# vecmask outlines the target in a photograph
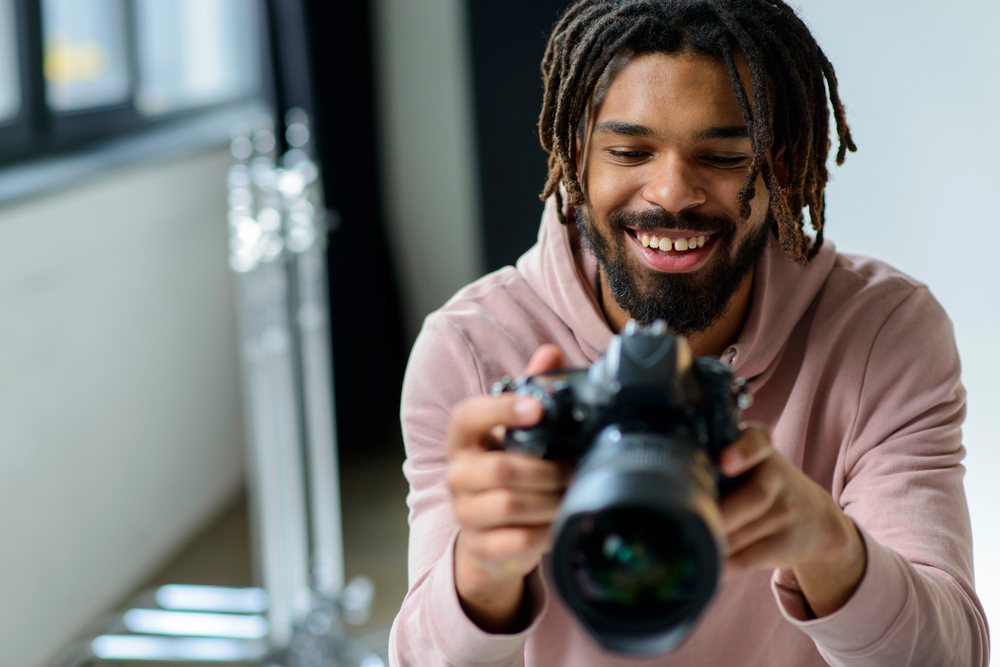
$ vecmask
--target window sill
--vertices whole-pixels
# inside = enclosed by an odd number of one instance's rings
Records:
[[[207,113],[174,121],[165,125],[124,137],[116,138],[105,143],[80,151],[9,166],[0,169],[0,206],[35,198],[58,190],[77,185],[108,170],[134,164],[169,159],[226,145],[230,142],[230,129],[238,122],[244,122],[269,110],[262,102],[244,102]]]

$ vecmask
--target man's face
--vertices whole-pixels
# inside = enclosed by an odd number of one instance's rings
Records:
[[[759,176],[748,221],[740,222],[736,203],[754,153],[725,65],[705,56],[650,54],[635,57],[616,75],[590,123],[588,144],[583,149],[581,178],[586,195],[580,229],[601,266],[606,287],[623,312],[642,323],[663,317],[679,334],[690,335],[706,331],[725,314],[731,299],[746,282],[768,241],[769,193]]]

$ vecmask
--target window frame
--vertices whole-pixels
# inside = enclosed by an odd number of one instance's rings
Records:
[[[110,144],[120,144],[121,140],[196,124],[200,118],[212,116],[231,108],[234,112],[261,104],[272,108],[275,101],[270,46],[267,0],[252,0],[256,14],[260,78],[257,90],[222,102],[190,107],[151,116],[140,113],[135,103],[138,80],[137,26],[135,0],[123,0],[126,25],[126,52],[130,89],[128,101],[108,106],[66,111],[55,111],[47,105],[44,72],[44,31],[41,0],[14,0],[21,76],[22,106],[16,117],[0,125],[0,178],[9,170],[37,161],[50,161],[61,156],[77,156],[90,150],[99,150]]]
[[[10,119],[0,123],[0,161],[6,161],[8,155],[17,159],[27,154],[33,145],[38,129],[38,107],[34,92],[33,80],[36,74],[32,66],[34,62],[33,53],[36,47],[34,37],[37,17],[31,10],[31,2],[27,0],[13,0],[15,33],[18,37],[17,42],[18,71],[21,97],[21,108],[17,115]],[[42,64],[38,61],[39,73]]]

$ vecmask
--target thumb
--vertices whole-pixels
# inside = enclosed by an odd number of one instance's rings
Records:
[[[560,348],[552,344],[546,344],[539,347],[532,355],[524,371],[525,375],[533,375],[550,370],[565,367],[567,363],[566,357]]]

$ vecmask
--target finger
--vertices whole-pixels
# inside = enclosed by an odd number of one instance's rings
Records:
[[[452,413],[445,438],[446,454],[450,456],[456,452],[464,449],[484,447],[484,440],[495,426],[499,425],[511,427],[527,427],[535,425],[542,418],[543,410],[541,403],[536,398],[514,395],[504,395],[497,397],[481,396],[468,399],[457,406]]]
[[[561,499],[561,494],[550,493],[515,492],[505,489],[495,489],[475,494],[466,494],[455,498],[454,507],[455,514],[462,526],[475,529],[485,529],[518,526],[548,526],[556,515]]]
[[[787,530],[791,519],[791,512],[785,503],[779,501],[772,504],[767,512],[762,516],[748,523],[727,536],[728,553],[735,554],[747,548],[753,544],[764,540],[771,536]]]
[[[786,487],[786,481],[783,476],[781,466],[771,461],[758,465],[743,484],[723,498],[719,504],[725,530],[728,534],[732,534],[763,516],[768,512],[778,496]]]
[[[482,562],[494,564],[520,560],[532,560],[540,556],[547,547],[549,539],[549,525],[524,527],[501,527],[483,531],[472,529],[462,531],[463,549]]]
[[[495,443],[496,446],[488,447],[490,449],[498,449],[501,447],[506,431],[505,427],[501,425],[495,425],[490,431],[488,435],[489,440],[491,443]]]
[[[449,465],[448,476],[448,486],[454,496],[463,493],[474,493],[500,487],[518,490],[540,492],[562,492],[566,487],[571,474],[571,468],[568,463],[542,460],[498,451],[494,452],[477,452],[473,450],[466,450],[456,454]]]
[[[740,475],[762,462],[773,452],[771,445],[770,434],[765,425],[754,423],[748,423],[741,426],[742,431],[740,436],[723,450],[719,458],[721,471],[728,476],[733,477]]]
[[[488,433],[483,436],[479,443],[482,449],[489,451],[494,450],[503,450],[503,445],[506,432],[506,428],[502,425],[496,425],[490,429]],[[466,449],[465,451],[473,452],[477,449]]]
[[[725,579],[730,580],[752,571],[763,570],[770,570],[787,565],[782,562],[782,556],[787,551],[785,546],[786,538],[786,533],[778,533],[767,538],[756,542],[738,552],[728,555],[725,566]]]
[[[559,368],[565,367],[567,363],[565,356],[558,346],[551,344],[546,344],[541,346],[534,352],[525,369],[525,375],[532,375]]]

